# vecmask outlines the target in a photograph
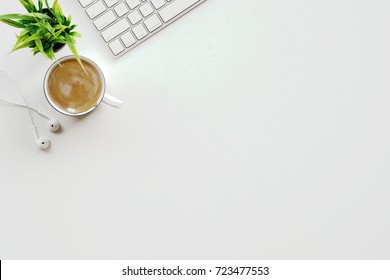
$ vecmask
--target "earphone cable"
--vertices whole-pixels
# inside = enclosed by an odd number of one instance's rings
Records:
[[[8,74],[0,70],[0,74],[1,72],[7,79],[13,83],[13,84],[17,89],[22,97],[23,101],[24,101],[25,105],[23,105],[7,101],[0,99],[0,101],[13,105],[27,108],[31,121],[32,125],[36,126],[35,125],[35,122],[31,112],[33,110],[37,111],[29,106],[27,101],[21,90],[15,80]]]
[[[29,108],[37,113],[38,113],[38,110],[32,107],[28,107],[28,106],[12,102],[6,100],[0,99],[0,102],[2,102],[10,105],[19,107],[24,108]]]

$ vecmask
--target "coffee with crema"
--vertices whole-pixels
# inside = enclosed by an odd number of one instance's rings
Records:
[[[89,110],[97,106],[100,101],[104,82],[100,73],[94,65],[84,60],[82,62],[86,71],[86,73],[76,59],[71,59],[60,62],[60,65],[56,65],[49,74],[47,78],[47,94],[51,101],[62,110],[72,114],[78,114]]]

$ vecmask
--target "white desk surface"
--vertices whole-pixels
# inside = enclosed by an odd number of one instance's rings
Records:
[[[389,0],[339,0],[321,1],[245,0],[239,7],[234,0],[210,0],[119,60],[113,60],[76,1],[61,1],[65,14],[71,14],[83,36],[77,44],[80,53],[94,59],[106,73],[110,93],[125,101],[121,111],[104,105],[85,118],[66,117],[54,111],[45,100],[41,89],[44,74],[51,62],[38,55],[33,57],[28,50],[7,54],[14,42],[15,30],[5,25],[0,26],[0,69],[14,77],[32,105],[48,112],[60,120],[64,131],[54,135],[45,129],[46,121],[36,117],[39,131],[51,138],[52,148],[44,153],[34,146],[27,111],[0,103],[0,173],[0,259],[205,259],[390,258],[390,35]],[[17,1],[8,1],[0,7],[0,13],[23,12]],[[8,85],[2,85],[1,97],[21,101],[18,93],[4,90]],[[70,53],[63,49],[58,57]]]

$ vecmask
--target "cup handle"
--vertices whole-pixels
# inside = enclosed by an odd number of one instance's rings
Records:
[[[106,104],[116,108],[121,108],[121,107],[123,103],[122,101],[108,94],[105,94],[103,98],[103,102]]]

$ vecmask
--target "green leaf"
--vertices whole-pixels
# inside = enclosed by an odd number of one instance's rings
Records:
[[[53,3],[52,8],[52,12],[54,16],[58,21],[59,22],[63,22],[65,20],[65,16],[64,16],[61,8],[59,4],[58,5],[58,0],[55,0]]]
[[[81,66],[85,72],[86,73],[87,73],[86,69],[84,67],[77,51],[74,45],[74,43],[71,37],[67,34],[65,34],[65,39],[72,53]]]
[[[38,47],[34,46],[36,47],[32,48],[32,51],[34,56],[39,53],[41,52],[39,51]]]
[[[0,15],[0,19],[19,19],[20,15],[21,14],[3,14],[5,15]]]
[[[48,15],[40,13],[28,13],[23,15],[21,14],[10,14],[0,15],[0,19],[9,19],[18,20],[22,23],[26,22],[33,22],[38,20],[36,19],[45,19],[49,20],[51,19]]]
[[[38,3],[38,9],[41,14],[43,9],[43,4],[42,0],[39,0]]]
[[[31,48],[35,46],[35,42],[31,41],[30,42],[26,42],[18,45],[14,45],[14,46],[10,52],[10,53],[15,51],[18,50],[25,48]]]
[[[39,40],[41,42],[42,35],[39,33],[35,33],[37,34],[34,34],[30,36],[28,36],[26,40],[23,41],[25,42],[34,41]]]
[[[35,12],[37,13],[30,13],[25,15],[30,16],[32,16],[35,20],[40,19],[44,19],[49,20],[52,18],[48,15],[43,13]]]
[[[43,47],[41,39],[36,39],[35,41],[34,39],[35,45],[36,43],[36,46],[41,53],[45,55],[46,55],[44,50]]]
[[[63,12],[61,7],[58,2],[58,0],[54,0],[52,7],[54,12],[60,14],[58,15],[63,15]]]
[[[82,37],[80,33],[76,32],[70,32],[69,35],[73,37],[76,37],[81,38]]]
[[[47,49],[46,52],[48,58],[52,60],[55,60],[56,59],[55,56],[54,52],[52,47],[51,47]]]
[[[26,42],[26,41],[30,36],[26,30],[24,30],[19,34],[21,35],[17,36],[17,40],[15,44],[15,46],[19,46],[21,44]]]
[[[37,9],[35,5],[32,0],[20,0],[20,2],[25,8],[28,12],[37,12]]]
[[[24,28],[24,25],[16,21],[9,19],[0,19],[0,21],[6,24],[16,28]]]

